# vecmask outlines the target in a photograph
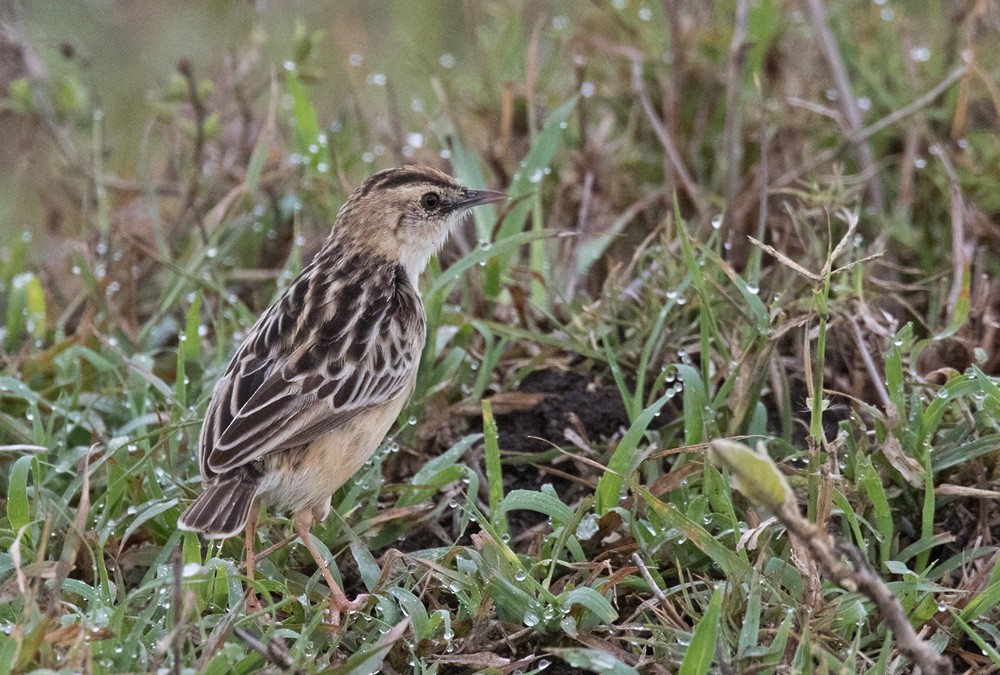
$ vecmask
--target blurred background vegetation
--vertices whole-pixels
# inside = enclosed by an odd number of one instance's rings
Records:
[[[8,2],[0,15],[0,464],[7,481],[0,537],[0,670],[247,672],[262,668],[349,672],[912,672],[869,599],[834,585],[766,509],[729,490],[729,472],[705,461],[705,443],[724,437],[764,442],[812,521],[854,545],[897,594],[908,619],[959,671],[992,672],[1000,666],[999,374],[1000,284],[1000,6],[990,0],[681,0],[248,3],[250,2]],[[430,334],[414,398],[384,448],[334,499],[334,514],[317,531],[351,592],[369,591],[374,600],[336,633],[322,625],[323,584],[300,545],[280,546],[265,558],[256,590],[270,601],[260,616],[243,616],[240,539],[204,546],[174,525],[198,483],[194,455],[204,402],[243,332],[309,259],[350,191],[375,170],[407,162],[435,164],[472,186],[507,190],[510,206],[480,209],[433,263],[423,286]],[[289,529],[283,514],[266,515],[259,547],[283,542]]]

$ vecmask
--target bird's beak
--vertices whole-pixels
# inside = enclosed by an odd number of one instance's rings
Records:
[[[466,189],[461,197],[454,206],[459,209],[465,209],[484,204],[494,203],[506,200],[508,196],[502,192],[487,190],[478,190]]]

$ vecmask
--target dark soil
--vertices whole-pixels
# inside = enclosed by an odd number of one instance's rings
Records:
[[[581,374],[550,369],[535,371],[523,379],[518,387],[520,392],[547,394],[545,398],[531,410],[514,412],[496,416],[501,445],[504,450],[522,452],[540,452],[550,450],[552,445],[565,446],[565,428],[585,431],[585,438],[593,440],[609,437],[621,428],[630,424],[617,387],[593,383]]]

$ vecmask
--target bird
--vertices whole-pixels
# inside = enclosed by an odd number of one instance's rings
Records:
[[[429,261],[472,207],[505,200],[505,193],[464,187],[448,174],[427,166],[407,165],[374,173],[347,197],[320,251],[252,326],[213,389],[202,424],[198,453],[202,491],[178,519],[179,530],[198,532],[211,539],[229,538],[244,531],[247,576],[251,585],[247,593],[246,612],[259,611],[260,605],[253,590],[255,536],[262,505],[291,512],[294,531],[311,554],[329,587],[330,624],[338,625],[341,612],[353,612],[367,602],[364,594],[349,602],[311,538],[311,526],[330,515],[332,494],[364,465],[390,430],[413,391],[426,334],[426,316],[417,283]]]

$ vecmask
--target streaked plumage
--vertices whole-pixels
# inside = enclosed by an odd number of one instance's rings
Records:
[[[329,514],[331,494],[362,466],[384,438],[412,391],[425,335],[425,316],[417,288],[418,276],[469,207],[503,198],[501,193],[468,190],[443,173],[426,167],[407,166],[377,173],[350,195],[321,251],[253,326],[214,389],[203,424],[199,452],[204,491],[180,518],[179,527],[217,538],[232,536],[247,526],[248,570],[252,578],[252,530],[256,524],[256,499],[294,512],[296,528],[312,551],[307,528]],[[343,594],[332,585],[335,609],[343,609]],[[333,580],[313,550],[329,582]]]

